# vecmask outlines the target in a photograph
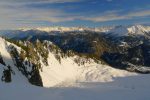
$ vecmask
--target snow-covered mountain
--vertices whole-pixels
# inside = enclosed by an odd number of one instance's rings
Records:
[[[121,26],[117,26],[111,29],[107,32],[107,34],[111,34],[113,36],[117,36],[118,37],[131,35],[138,36],[145,36],[149,37],[150,35],[150,26],[135,25],[133,26],[123,26],[119,25]]]
[[[0,32],[0,36],[5,36],[11,38],[20,37],[18,38],[23,38],[29,36],[33,36],[41,34],[42,35],[46,35],[48,34],[53,35],[51,34],[55,35],[60,33],[63,34],[61,33],[70,34],[86,34],[86,32],[93,32],[102,33],[112,36],[119,37],[132,35],[137,36],[144,36],[149,38],[150,34],[150,26],[137,25],[129,26],[125,26],[120,25],[120,26],[104,27],[89,28],[87,27],[46,27],[30,28],[22,28],[14,30],[1,30]]]
[[[0,99],[5,100],[15,99],[30,100],[50,100],[48,99],[57,100],[98,100],[101,98],[110,99],[114,99],[118,100],[122,99],[137,100],[149,100],[149,75],[142,75],[138,73],[146,74],[150,73],[150,51],[149,26],[139,26],[132,26],[128,27],[122,26],[97,28],[87,29],[83,28],[77,29],[63,28],[43,29],[45,28],[33,29],[26,29],[2,31],[1,37],[2,36],[6,38],[0,38],[0,91]],[[37,86],[47,87],[46,88],[36,87]]]
[[[48,99],[57,100],[93,100],[98,100],[102,98],[109,100],[113,99],[118,100],[126,100],[128,97],[128,100],[139,100],[143,99],[145,100],[149,100],[149,96],[150,88],[149,84],[150,80],[150,75],[142,75],[135,73],[117,69],[113,68],[110,66],[101,64],[101,62],[94,61],[93,59],[88,59],[84,57],[79,56],[70,51],[67,55],[62,55],[59,60],[59,55],[61,54],[61,50],[56,47],[52,42],[48,41],[44,41],[48,46],[48,58],[46,64],[45,59],[43,52],[38,54],[40,58],[41,68],[36,69],[40,73],[34,72],[35,69],[32,64],[34,61],[35,57],[29,58],[36,55],[31,55],[36,52],[29,53],[28,57],[25,58],[21,65],[20,57],[23,58],[21,55],[16,58],[17,53],[22,54],[27,49],[22,45],[18,45],[23,43],[23,42],[15,43],[15,44],[11,41],[0,38],[0,75],[1,79],[0,83],[0,87],[1,93],[0,100],[9,100],[13,99],[18,100],[50,100]],[[30,43],[24,42],[24,45],[29,46]],[[39,87],[33,85],[38,85],[42,85],[44,88]],[[35,51],[39,51],[40,49],[33,48]],[[13,52],[16,50],[17,52]],[[43,51],[45,52],[45,50],[41,50]],[[42,84],[40,83],[42,80]],[[35,84],[32,85],[30,83]]]
[[[101,99],[104,100],[113,100],[111,99],[120,100],[127,100],[125,99],[132,100],[149,100],[150,95],[149,97],[150,88],[149,84],[150,80],[150,76],[148,75],[135,75],[137,76],[132,76],[117,78],[113,79],[116,81],[111,82],[107,82],[103,83],[99,82],[88,82],[80,83],[80,84],[68,87],[59,87],[43,88],[29,85],[25,84],[13,83],[15,84],[9,83],[11,84],[2,84],[0,83],[1,94],[0,99],[3,100],[11,100],[13,97],[13,100],[51,100],[94,100],[92,99],[97,100]]]
[[[141,25],[134,25],[136,26],[132,26],[128,28],[128,32],[131,34],[135,34],[144,35],[144,33],[149,33],[150,31],[150,27],[145,27]]]
[[[150,26],[137,25],[129,26],[123,26],[119,25],[121,26],[109,27],[98,27],[94,28],[82,27],[47,27],[31,28],[21,28],[18,30],[26,31],[33,30],[37,30],[47,32],[56,32],[54,31],[59,32],[76,32],[74,31],[79,32],[88,31],[99,32],[114,33],[120,35],[118,36],[123,35],[132,34],[137,35],[135,34],[140,35],[144,35],[144,33],[149,33],[150,31]]]
[[[82,54],[88,56],[88,57],[96,59],[112,66],[113,67],[126,70],[140,72],[145,73],[149,73],[149,69],[150,65],[149,61],[150,57],[150,47],[150,43],[149,34],[150,30],[149,26],[135,25],[133,26],[120,26],[110,27],[92,28],[72,27],[54,27],[42,28],[28,29],[24,29],[9,31],[3,31],[2,37],[3,36],[9,38],[16,41],[17,40],[29,41],[33,44],[38,38],[38,40],[43,41],[45,40],[50,41],[57,46],[64,52],[71,50],[80,54]],[[144,69],[146,66],[146,70],[143,71],[143,67]]]
[[[3,82],[3,83],[7,82],[16,83],[20,82],[21,83],[29,83],[40,86],[48,87],[61,85],[62,86],[66,86],[71,85],[77,82],[108,82],[113,81],[113,78],[118,77],[122,77],[126,76],[135,75],[136,74],[125,71],[117,69],[115,69],[109,66],[101,64],[100,60],[98,62],[93,59],[82,56],[79,56],[70,51],[66,54],[65,54],[56,46],[50,42],[48,41],[44,41],[43,44],[39,41],[37,41],[35,46],[29,42],[25,42],[13,43],[8,40],[6,40],[2,38],[0,38],[0,69],[0,75],[1,79],[0,83]]]

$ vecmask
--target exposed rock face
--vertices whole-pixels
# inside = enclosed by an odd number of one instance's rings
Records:
[[[2,74],[1,80],[7,83],[10,83],[11,81],[11,71],[8,69],[3,71],[3,76]]]
[[[7,82],[7,83],[12,81],[12,75],[15,75],[15,71],[16,72],[20,71],[24,77],[26,77],[31,84],[39,86],[43,86],[43,83],[40,75],[39,70],[41,70],[41,65],[39,57],[39,53],[40,52],[36,51],[35,52],[36,46],[31,47],[32,43],[21,44],[23,43],[21,42],[9,42],[1,38],[0,37],[1,43],[1,47],[0,52],[4,52],[2,53],[4,54],[0,55],[0,63],[3,68],[3,74],[1,78],[2,81]],[[12,65],[9,65],[10,64]],[[11,67],[12,66],[14,67]]]
[[[0,63],[5,66],[6,65],[4,61],[3,60],[1,53],[0,54]]]
[[[43,83],[41,78],[40,73],[38,69],[34,69],[32,72],[31,78],[29,78],[29,82],[34,85],[41,86],[43,86]]]
[[[39,86],[43,86],[43,83],[40,75],[40,71],[42,71],[42,63],[46,66],[48,66],[48,64],[47,60],[49,52],[48,53],[49,49],[45,47],[47,46],[43,44],[45,43],[41,43],[40,41],[35,41],[37,42],[33,43],[26,41],[28,42],[21,42],[15,43],[23,49],[20,52],[20,54],[17,50],[17,49],[12,46],[11,48],[10,46],[10,53],[12,57],[16,63],[17,68],[26,76],[31,84]]]

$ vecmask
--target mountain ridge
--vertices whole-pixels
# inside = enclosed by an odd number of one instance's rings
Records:
[[[0,43],[1,41],[0,48],[1,56],[0,65],[0,72],[1,82],[3,82],[10,83],[8,82],[18,83],[18,82],[36,85],[39,86],[47,87],[60,86],[69,86],[74,83],[79,82],[108,82],[113,81],[114,76],[115,77],[121,77],[133,75],[137,75],[135,73],[131,73],[123,70],[115,69],[109,66],[101,64],[101,62],[95,62],[93,59],[82,56],[79,56],[70,51],[67,52],[69,53],[64,54],[60,49],[51,42],[45,40],[42,44],[38,39],[35,44],[33,44],[28,41],[20,42],[22,41],[20,41],[16,43],[6,39],[7,40],[0,38]],[[1,63],[2,59],[4,63]],[[45,45],[46,47],[48,49],[45,49]],[[48,50],[47,54],[45,52]]]

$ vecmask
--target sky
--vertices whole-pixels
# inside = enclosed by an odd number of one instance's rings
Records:
[[[9,29],[18,28],[33,27],[37,27],[58,26],[67,26],[65,27],[76,26],[96,27],[103,26],[121,25],[142,24],[150,24],[150,0],[0,0],[0,29]]]

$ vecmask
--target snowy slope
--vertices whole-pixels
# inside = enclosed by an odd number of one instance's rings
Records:
[[[17,68],[14,64],[15,64],[9,52],[9,46],[11,45],[15,46],[18,50],[19,52],[20,48],[16,46],[15,45],[8,42],[1,38],[0,39],[0,52],[3,59],[6,65],[7,66],[5,66],[1,64],[0,65],[0,79],[2,77],[2,73],[4,69],[9,69],[7,67],[8,65],[11,66],[12,70],[13,70],[12,77],[12,83],[24,83],[22,84],[27,83],[28,83],[27,79],[23,76],[21,72],[19,72]],[[0,83],[2,82],[1,80]]]
[[[43,84],[45,87],[58,86],[69,86],[73,84],[73,83],[84,82],[108,82],[113,81],[113,78],[118,77],[123,77],[136,75],[135,73],[131,73],[123,70],[115,69],[109,66],[104,65],[96,63],[91,59],[86,63],[83,65],[79,65],[73,61],[75,60],[73,59],[81,59],[81,58],[75,57],[71,57],[63,58],[61,59],[61,63],[56,59],[53,53],[49,53],[49,57],[48,60],[49,66],[47,66],[43,67],[42,72],[40,72],[42,78]],[[82,58],[84,60],[86,59],[84,59]]]
[[[68,57],[61,58],[60,61],[57,59],[56,58],[56,54],[53,52],[49,51],[48,60],[48,66],[44,65],[42,61],[40,61],[42,65],[42,70],[39,69],[41,78],[43,83],[44,88],[45,87],[62,86],[69,86],[75,83],[82,82],[108,82],[113,81],[113,78],[117,77],[121,77],[137,75],[135,73],[131,73],[123,70],[115,69],[109,66],[103,65],[99,63],[96,63],[94,60],[90,59],[86,59],[83,57],[76,56]],[[8,69],[5,67],[9,65],[10,65],[12,69],[15,73],[14,76],[12,73],[12,82],[16,82],[16,83],[20,82],[24,83],[28,83],[27,78],[19,71],[15,65],[15,63],[12,58],[10,54],[9,49],[10,45],[13,45],[13,44],[10,43],[1,38],[0,39],[1,43],[0,46],[0,50],[3,59],[6,64],[6,66],[1,65],[2,66],[0,71],[2,72],[0,73],[2,76],[3,68]],[[30,72],[32,68],[26,65],[26,70],[28,70]],[[18,51],[20,51],[20,48],[14,45]],[[81,63],[76,63],[75,60],[79,60],[80,62]],[[83,62],[84,62],[84,64],[80,64]]]
[[[146,33],[150,32],[150,30],[147,28],[141,25],[136,25],[128,28],[128,32],[131,34],[135,34],[144,35],[144,33],[148,32]]]
[[[150,96],[149,94],[150,90],[150,84],[149,86],[150,80],[150,76],[148,75],[140,75],[136,76],[120,78],[116,78],[114,82],[106,83],[79,83],[81,84],[77,86],[79,87],[60,87],[42,88],[38,87],[29,85],[25,86],[20,84],[0,84],[0,100],[44,100],[149,100]]]

